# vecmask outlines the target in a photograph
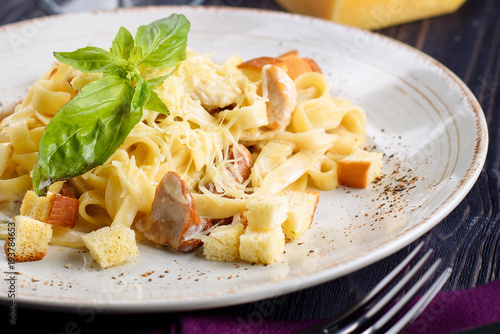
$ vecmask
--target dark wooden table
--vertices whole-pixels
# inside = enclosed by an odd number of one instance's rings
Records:
[[[328,316],[346,307],[376,284],[384,276],[421,241],[425,241],[428,248],[433,248],[438,256],[444,259],[444,263],[453,268],[453,274],[443,289],[448,290],[464,289],[478,286],[500,278],[500,241],[498,160],[500,116],[500,0],[468,0],[460,10],[453,14],[384,29],[380,33],[399,40],[423,51],[433,57],[453,71],[467,84],[482,105],[488,124],[490,137],[489,152],[485,166],[477,182],[468,195],[452,213],[434,228],[417,241],[393,255],[370,266],[346,276],[314,287],[276,298],[259,302],[211,310],[193,312],[192,315],[211,314],[241,317],[258,316],[260,320],[273,319],[315,319]],[[36,321],[38,333],[72,332],[65,327],[73,322],[79,325],[74,333],[101,332],[111,324],[113,333],[168,333],[169,324],[177,322],[179,313],[129,315],[97,314],[88,322],[81,315],[70,313],[55,313],[47,311],[18,308],[19,327],[28,326]],[[0,25],[45,15],[37,0],[0,0]],[[271,0],[206,0],[203,5],[235,6],[283,10]],[[144,4],[185,4],[192,1],[145,0],[140,2]]]

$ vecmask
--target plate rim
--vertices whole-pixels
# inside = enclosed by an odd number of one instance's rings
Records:
[[[477,181],[486,162],[489,141],[488,128],[483,109],[473,93],[465,83],[452,71],[436,59],[420,50],[403,42],[379,33],[343,25],[323,19],[285,12],[281,12],[273,10],[242,7],[220,6],[156,5],[158,6],[129,7],[107,10],[91,11],[53,15],[30,19],[0,26],[0,35],[14,27],[21,27],[41,20],[56,21],[62,17],[75,17],[93,15],[117,15],[122,12],[153,11],[157,10],[174,11],[195,11],[213,14],[219,12],[244,12],[248,14],[261,14],[297,20],[306,24],[318,24],[346,30],[356,34],[362,33],[369,35],[371,39],[377,39],[385,43],[405,48],[433,66],[438,68],[450,79],[470,105],[476,124],[477,140],[472,161],[465,174],[467,178],[454,187],[453,193],[447,196],[440,204],[441,209],[437,212],[432,213],[425,223],[419,223],[409,229],[404,229],[399,237],[394,240],[390,240],[373,249],[364,251],[371,254],[369,258],[364,255],[357,257],[347,265],[341,266],[343,270],[339,272],[338,268],[331,268],[307,275],[306,280],[302,277],[294,278],[279,287],[279,293],[269,297],[269,287],[265,285],[233,294],[226,294],[201,302],[195,298],[177,302],[145,299],[124,302],[120,300],[109,303],[100,303],[62,300],[62,302],[31,299],[23,299],[22,294],[16,297],[16,301],[19,305],[37,308],[66,309],[73,307],[92,306],[101,308],[103,313],[110,312],[126,312],[139,313],[148,312],[197,310],[241,304],[279,296],[301,290],[339,278],[383,259],[397,252],[419,238],[438,224],[456,208],[465,198]],[[9,302],[3,294],[0,298],[0,303]]]

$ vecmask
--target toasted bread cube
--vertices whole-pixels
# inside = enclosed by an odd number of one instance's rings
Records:
[[[58,194],[48,192],[46,196],[37,196],[35,192],[30,189],[25,195],[23,199],[20,211],[21,215],[30,217],[37,220],[54,225],[70,228],[74,228],[78,216],[79,200]],[[57,188],[59,192],[63,188],[63,184],[59,184],[62,186]]]
[[[71,229],[74,228],[77,220],[79,207],[79,200],[77,199],[55,194],[54,197],[53,204],[46,222],[50,224],[60,226]]]
[[[282,225],[283,231],[287,240],[297,240],[309,229],[312,223],[319,199],[319,193],[316,191],[297,191],[289,189],[284,189],[281,194],[288,198],[289,208],[286,220]]]
[[[35,192],[29,189],[26,193],[23,199],[20,210],[20,214],[23,216],[27,216],[42,222],[47,222],[54,200],[54,194],[50,192],[45,196],[38,197]]]
[[[118,265],[134,258],[138,255],[138,249],[136,244],[135,233],[133,230],[125,226],[116,225],[111,227],[107,226],[87,234],[82,237],[82,239],[85,245],[89,250],[92,257],[102,268]]]
[[[208,236],[202,237],[203,247],[203,253],[208,260],[215,261],[234,261],[239,258],[240,237],[244,232],[244,225],[240,223],[235,224],[219,226],[213,229]]]
[[[304,60],[303,58],[299,57],[297,52],[292,51],[278,57],[281,60],[285,62],[288,69],[287,72],[291,79],[293,80],[301,74],[308,72],[312,72],[311,66],[309,65],[308,61]]]
[[[6,240],[4,248],[8,257],[13,256],[14,262],[20,262],[37,261],[44,258],[48,251],[48,247],[52,236],[52,229],[51,225],[45,223],[34,219],[30,217],[18,215],[14,217],[14,224],[15,232],[13,237]]]
[[[248,225],[248,209],[246,208],[239,213],[239,220],[242,225],[243,223],[243,225],[245,229]]]
[[[345,186],[355,188],[366,188],[370,183],[374,181],[376,177],[380,175],[382,167],[382,154],[377,152],[370,152],[360,149],[358,149],[350,155],[338,161],[338,173],[339,183]]]
[[[287,72],[291,79],[293,80],[303,73],[312,72],[321,72],[320,68],[314,60],[300,57],[297,50],[293,50],[279,56],[278,59],[284,61],[287,67]]]
[[[251,263],[270,264],[278,261],[284,251],[285,243],[285,236],[281,227],[282,226],[278,226],[273,229],[264,232],[247,229],[245,231],[240,237],[240,244],[239,248],[240,258],[245,261]]]
[[[270,195],[268,196],[263,196],[249,200],[246,207],[249,210],[246,212],[247,228],[257,231],[266,231],[273,230],[277,227],[280,227],[286,219],[288,210],[288,201],[287,197],[279,195]]]
[[[312,71],[315,72],[322,73],[322,71],[318,64],[317,65],[316,61],[310,58],[303,58],[309,65]]]
[[[250,81],[257,82],[262,79],[261,75],[263,67],[267,65],[271,65],[279,67],[287,72],[287,67],[285,62],[277,58],[269,57],[260,57],[258,58],[254,58],[242,63],[237,66]]]

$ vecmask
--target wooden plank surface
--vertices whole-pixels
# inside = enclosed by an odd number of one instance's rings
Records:
[[[453,14],[384,29],[380,33],[404,42],[423,51],[447,66],[465,82],[478,99],[485,113],[490,133],[489,152],[485,166],[476,184],[463,202],[442,222],[416,242],[393,255],[373,265],[341,278],[291,294],[259,302],[205,311],[191,312],[192,316],[209,314],[227,315],[249,321],[269,319],[314,319],[328,316],[344,308],[371,288],[395,266],[420,241],[426,241],[427,247],[435,249],[436,257],[444,258],[444,263],[453,268],[452,277],[445,286],[446,290],[464,289],[477,286],[498,279],[500,274],[500,233],[498,189],[499,149],[498,129],[500,125],[500,0],[468,0],[460,10]],[[179,314],[171,313],[159,317],[155,314],[122,316],[98,314],[82,328],[87,332],[110,322],[115,322],[114,332],[128,333],[156,329],[156,333],[166,333],[167,325],[177,321]],[[0,25],[39,16],[46,14],[36,0],[0,0]],[[18,309],[18,319],[35,318],[49,318],[56,322],[46,325],[41,324],[40,333],[63,331],[64,325],[73,320],[82,323],[82,315]],[[270,0],[206,0],[203,5],[237,6],[281,10],[277,4]],[[172,1],[150,0],[142,3],[151,4],[183,4],[191,1]]]

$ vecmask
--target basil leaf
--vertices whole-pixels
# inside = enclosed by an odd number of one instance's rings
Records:
[[[148,86],[145,80],[141,77],[137,77],[136,80],[136,84],[134,88],[135,91],[132,100],[132,105],[131,103],[132,108],[137,110],[141,108],[145,105],[149,98],[151,90]]]
[[[147,102],[144,107],[145,108],[149,110],[155,111],[169,116],[169,112],[168,108],[164,102],[160,99],[158,95],[155,91],[151,90],[149,98]]]
[[[96,73],[105,73],[105,74],[125,71],[121,65],[118,57],[110,52],[98,47],[87,46],[89,47],[82,48],[72,52],[55,52],[54,57],[61,62],[71,66],[83,72]]]
[[[147,80],[147,84],[149,88],[153,89],[164,82],[168,77],[170,77],[173,72],[170,73],[166,75],[151,79]]]
[[[134,64],[134,65],[139,62],[139,51],[137,46],[134,46],[131,51],[128,60],[130,64]]]
[[[112,43],[111,50],[110,48],[111,53],[124,60],[128,60],[131,52],[134,47],[134,41],[133,37],[129,31],[125,27],[120,27],[119,31],[116,36]]]
[[[169,115],[168,108],[153,89],[164,81],[170,74],[145,81],[140,75],[139,65],[155,68],[165,68],[174,66],[180,61],[186,59],[187,34],[190,28],[190,22],[182,15],[174,14],[168,17],[138,28],[135,40],[127,29],[122,27],[116,36],[109,51],[96,47],[85,47],[72,52],[54,52],[56,59],[81,71],[92,73],[104,73],[102,78],[85,86],[75,98],[62,107],[47,126],[40,141],[38,160],[33,172],[33,188],[38,195],[44,194],[52,182],[68,179],[82,174],[104,163],[125,140],[129,133],[142,118],[143,108]]]
[[[35,192],[39,195],[45,194],[49,186],[53,181],[64,180],[80,175],[105,162],[123,142],[133,128],[141,120],[142,113],[130,108],[135,89],[122,78],[115,76],[107,76],[89,84],[72,100],[62,107],[47,126],[40,140],[38,160],[33,172],[33,185]]]
[[[164,68],[174,66],[180,61],[186,59],[187,36],[190,26],[189,22],[183,15],[173,14],[167,18],[155,21],[151,24],[139,27],[135,36],[135,43],[138,48],[139,58],[137,65],[143,65],[155,68]]]

